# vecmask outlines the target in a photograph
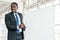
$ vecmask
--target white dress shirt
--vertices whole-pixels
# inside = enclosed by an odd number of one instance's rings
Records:
[[[19,25],[17,25],[17,29],[19,29],[19,32],[23,31],[21,30],[23,29],[19,28],[19,26],[21,23],[20,16],[18,14],[19,13],[14,13],[15,18],[16,20],[16,18],[15,14],[17,14],[18,18],[19,22]]]

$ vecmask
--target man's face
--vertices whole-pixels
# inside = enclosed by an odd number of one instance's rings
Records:
[[[12,12],[16,12],[18,8],[16,4],[12,4],[11,6],[11,10]]]

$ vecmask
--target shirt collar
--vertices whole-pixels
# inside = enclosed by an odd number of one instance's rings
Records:
[[[14,14],[14,15],[19,13],[17,12],[15,13]]]

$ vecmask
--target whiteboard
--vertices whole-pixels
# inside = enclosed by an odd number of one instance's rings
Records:
[[[37,10],[31,11],[26,12],[26,13],[24,17],[24,19],[26,27],[25,36],[25,40],[54,40],[55,39],[54,36],[54,7],[49,7],[47,8],[42,8]]]

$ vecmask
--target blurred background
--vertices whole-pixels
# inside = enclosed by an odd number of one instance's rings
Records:
[[[11,11],[10,8],[11,3],[13,2],[17,2],[19,7],[18,9],[19,10],[17,11],[22,13],[24,18],[23,19],[24,23],[26,26],[26,31],[24,32],[25,36],[25,40],[60,40],[60,0],[0,0],[0,40],[7,40],[7,32],[8,32],[6,27],[5,24],[5,14],[6,14]]]

